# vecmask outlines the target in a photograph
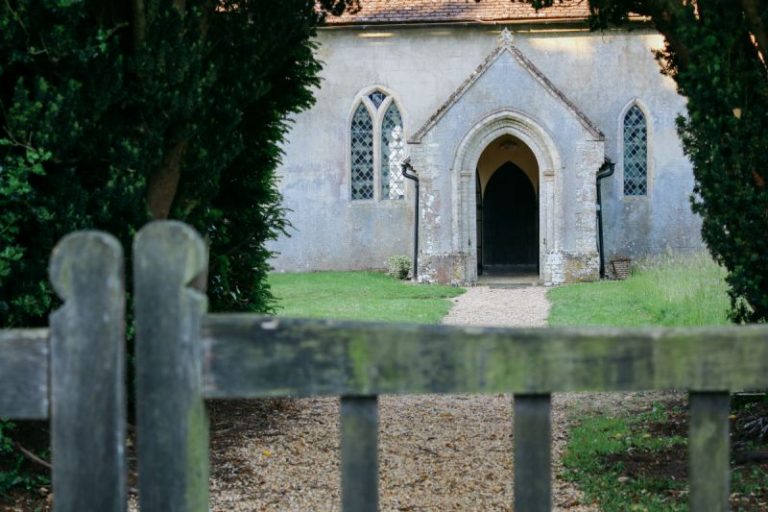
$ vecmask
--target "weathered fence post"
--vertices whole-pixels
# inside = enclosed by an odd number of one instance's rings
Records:
[[[514,510],[520,512],[549,512],[551,508],[551,396],[547,394],[526,395],[516,394],[514,400]]]
[[[50,315],[52,452],[53,468],[54,508],[56,512],[102,511],[119,512],[126,508],[125,422],[124,341],[124,321],[125,303],[122,247],[117,240],[106,234],[95,232],[80,232],[65,237],[53,251],[50,266],[50,281],[65,304]]]
[[[202,239],[193,229],[179,222],[155,222],[143,227],[134,240],[134,268],[136,327],[137,443],[139,463],[139,498],[142,512],[200,512],[208,510],[208,424],[202,392],[202,346],[200,336],[201,321],[207,310],[207,299],[202,290],[207,267],[207,249]]]
[[[378,400],[376,396],[370,397],[341,397],[341,418],[342,510],[352,512],[378,512]]]
[[[729,392],[691,392],[689,396],[690,404],[689,464],[690,510],[698,512],[725,512],[729,510],[730,482],[730,447],[729,430],[730,396]]]

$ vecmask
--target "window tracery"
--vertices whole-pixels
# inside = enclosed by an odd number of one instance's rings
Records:
[[[379,108],[386,98],[386,95],[382,92],[377,90],[368,95],[368,97],[376,108],[377,109]]]

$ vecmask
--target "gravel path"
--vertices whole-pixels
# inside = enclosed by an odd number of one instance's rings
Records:
[[[549,311],[549,303],[546,297],[546,287],[502,288],[493,288],[485,286],[467,288],[467,292],[451,300],[455,304],[449,313],[443,320],[443,324],[459,325],[522,327],[546,327]]]
[[[486,287],[471,288],[464,294],[454,299],[454,306],[442,323],[454,325],[501,326],[510,327],[546,327],[549,310],[549,303],[546,297],[546,289],[542,287],[531,287],[507,289],[498,289]],[[558,477],[562,469],[560,461],[567,440],[568,412],[576,408],[580,402],[586,399],[590,400],[594,395],[558,394],[553,397],[552,416],[553,460],[553,510],[568,510],[574,512],[598,511],[596,507],[581,504],[585,501],[581,492],[571,484]],[[497,409],[505,420],[504,424],[488,424],[486,428],[504,432],[509,440],[508,446],[512,444],[511,425],[511,396],[504,396],[502,404],[497,400],[489,400],[489,396],[475,396],[468,397],[478,407]],[[504,476],[510,483],[507,490],[505,503],[511,503],[511,484],[513,476],[511,468],[505,472]],[[479,507],[471,510],[489,510],[492,508]],[[493,510],[508,510],[500,507]]]
[[[380,509],[384,511],[512,511],[512,422],[511,397],[507,395],[426,395],[380,397]],[[213,511],[336,511],[340,509],[339,468],[339,400],[322,398],[286,401],[217,403],[212,406],[211,443],[212,447],[211,506]],[[545,326],[549,307],[545,288],[496,289],[476,286],[454,300],[454,306],[444,321],[447,325]],[[553,398],[554,510],[577,512],[598,510],[593,505],[582,505],[583,497],[577,489],[557,477],[560,457],[565,443],[568,413],[573,410],[625,406],[628,400],[646,404],[647,398],[639,395],[561,394]],[[255,418],[261,418],[264,424],[254,425]]]

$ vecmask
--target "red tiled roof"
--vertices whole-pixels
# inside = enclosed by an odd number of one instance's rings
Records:
[[[355,14],[345,13],[341,17],[327,16],[326,25],[407,23],[464,22],[528,21],[583,20],[589,15],[588,0],[566,0],[556,3],[551,7],[536,11],[526,0],[482,0],[478,3],[474,0],[360,0],[361,9]]]

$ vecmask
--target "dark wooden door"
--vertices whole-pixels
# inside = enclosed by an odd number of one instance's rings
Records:
[[[538,262],[538,203],[535,190],[530,180],[520,168],[509,162],[501,166],[492,176],[486,187],[483,197],[483,208],[482,225],[483,241],[482,246],[483,266],[491,270],[495,267],[501,270],[505,267],[525,269],[536,269]]]

